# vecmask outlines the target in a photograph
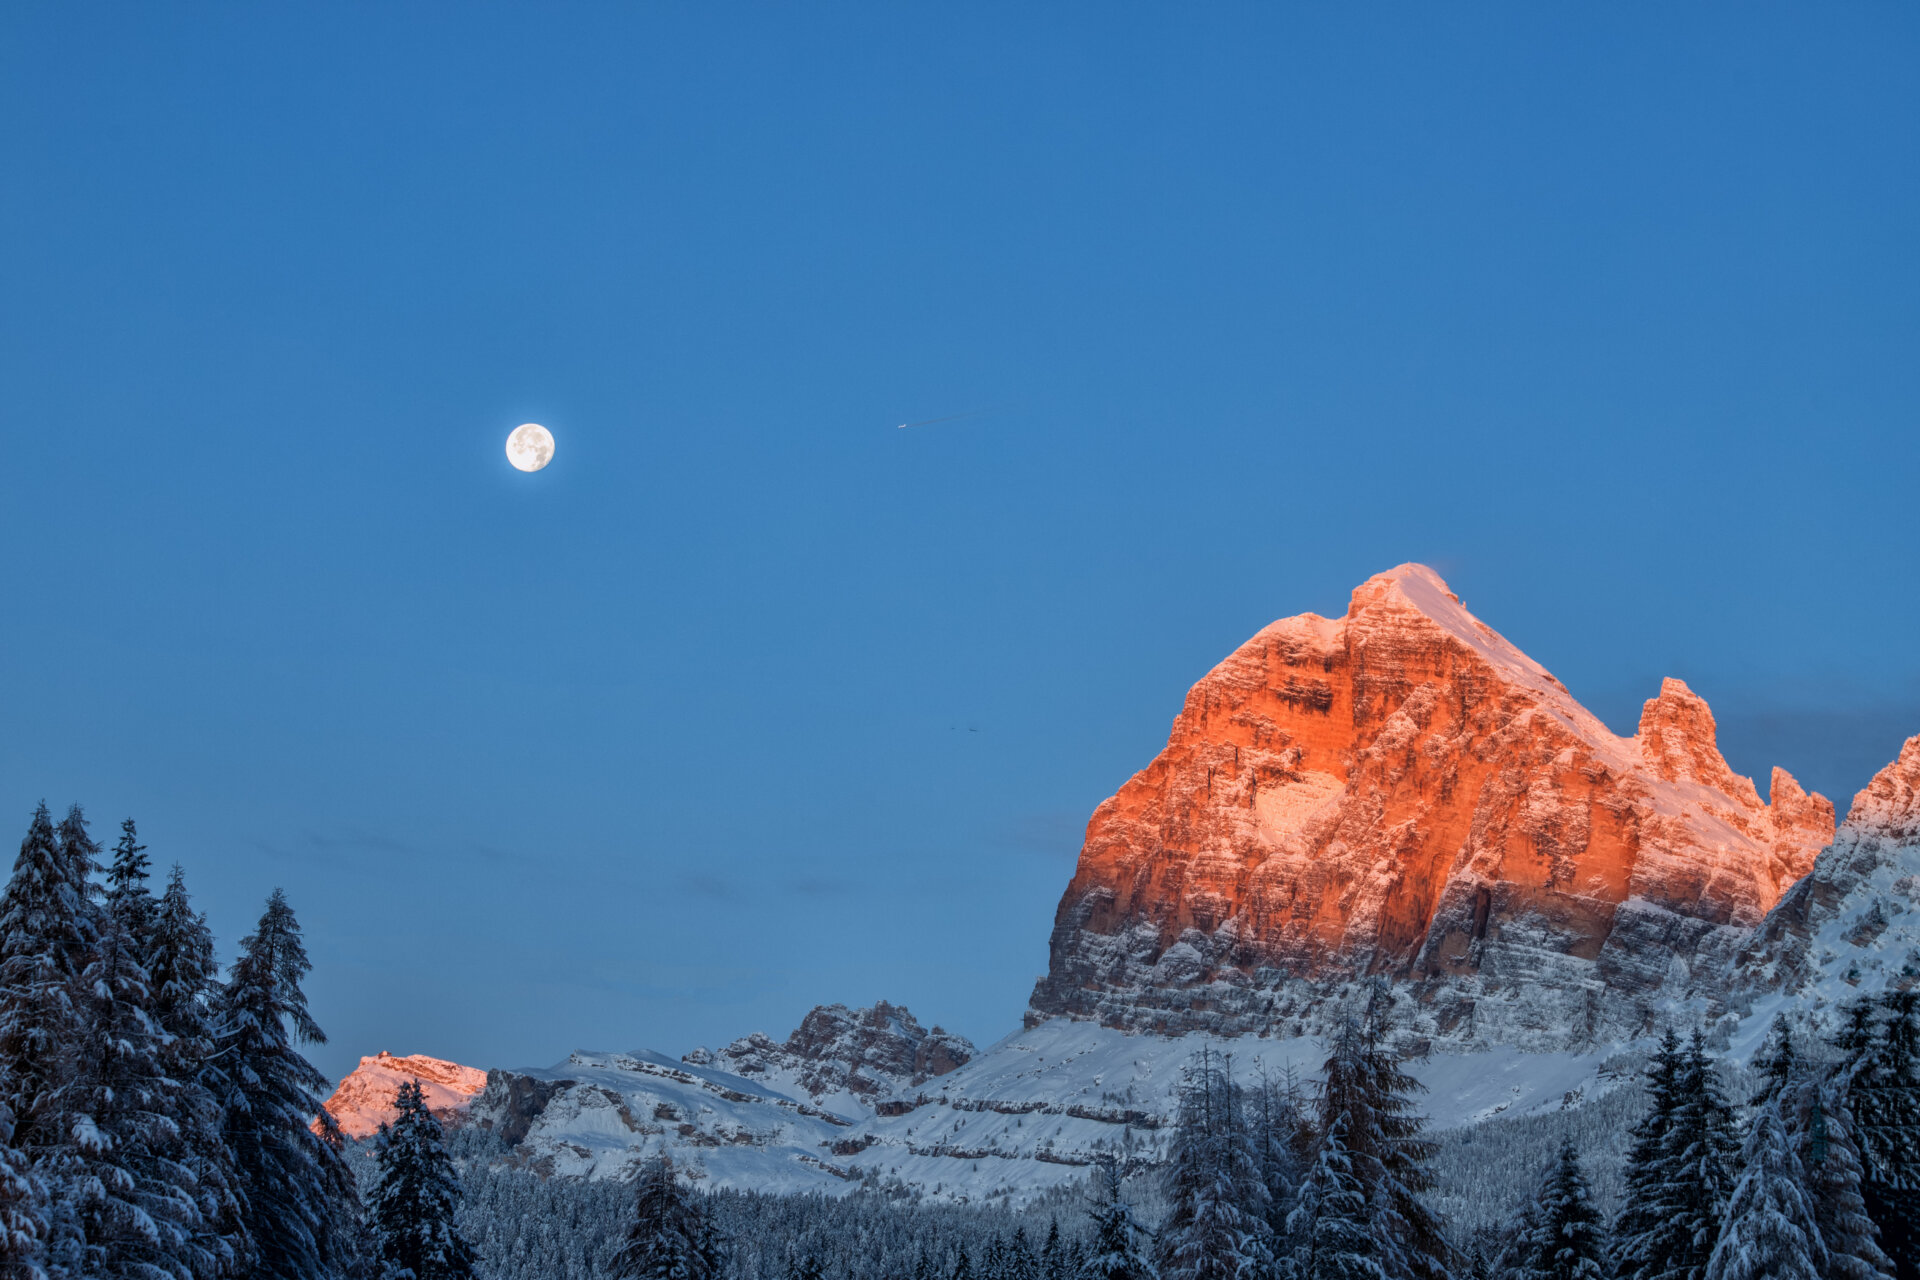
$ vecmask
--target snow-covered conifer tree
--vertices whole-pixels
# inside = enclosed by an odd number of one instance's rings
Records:
[[[1267,1219],[1268,1195],[1249,1130],[1243,1091],[1231,1080],[1228,1060],[1204,1047],[1185,1071],[1165,1181],[1170,1208],[1157,1236],[1157,1264],[1165,1280],[1236,1280],[1263,1275],[1272,1264],[1272,1229]]]
[[[1668,1229],[1662,1197],[1672,1177],[1668,1141],[1677,1105],[1677,1087],[1685,1055],[1676,1032],[1668,1027],[1647,1068],[1643,1087],[1648,1096],[1648,1109],[1634,1129],[1625,1169],[1623,1202],[1613,1230],[1614,1268],[1619,1280],[1652,1280],[1663,1264],[1668,1241]]]
[[[1776,1017],[1767,1044],[1754,1063],[1763,1081],[1753,1098],[1752,1115],[1724,1227],[1710,1266],[1721,1271],[1775,1267],[1784,1275],[1813,1266],[1824,1280],[1891,1280],[1892,1266],[1876,1242],[1877,1231],[1862,1197],[1860,1157],[1845,1104],[1846,1071],[1832,1072],[1802,1059],[1785,1018]],[[1851,1014],[1842,1039],[1864,1045],[1872,1042],[1872,1021]],[[1797,1231],[1811,1234],[1804,1263],[1795,1261]],[[1811,1207],[1811,1227],[1801,1220],[1801,1204]],[[1772,1264],[1765,1260],[1772,1251],[1783,1251],[1784,1260]],[[1776,1141],[1785,1143],[1784,1155],[1771,1151]]]
[[[989,1234],[983,1251],[978,1274],[980,1280],[1009,1280],[1005,1244],[997,1234]]]
[[[1878,1000],[1860,999],[1847,1008],[1848,1021],[1836,1044],[1845,1056],[1840,1068],[1841,1098],[1863,1161],[1862,1190],[1867,1211],[1880,1229],[1880,1243],[1903,1277],[1920,1274],[1920,1021],[1915,1020],[1920,994],[1908,990],[1888,992]]]
[[[1753,1069],[1761,1078],[1761,1083],[1748,1103],[1756,1109],[1780,1096],[1796,1079],[1799,1067],[1790,1027],[1784,1014],[1776,1014],[1770,1028],[1766,1044],[1752,1062]]]
[[[1040,1280],[1038,1259],[1023,1226],[1016,1226],[1008,1242],[1005,1254],[1006,1280]]]
[[[1537,1196],[1537,1219],[1531,1235],[1525,1269],[1528,1280],[1604,1280],[1608,1273],[1604,1226],[1571,1138],[1564,1139],[1554,1163]]]
[[[721,1260],[702,1242],[711,1238],[703,1209],[692,1191],[681,1184],[670,1158],[664,1151],[645,1165],[636,1183],[635,1210],[623,1245],[615,1259],[613,1274],[623,1280],[711,1280],[719,1274]]]
[[[1869,1212],[1865,1191],[1865,1169],[1854,1122],[1846,1101],[1847,1073],[1843,1068],[1825,1078],[1804,1082],[1796,1092],[1796,1108],[1791,1114],[1797,1145],[1815,1202],[1816,1218],[1827,1255],[1827,1280],[1890,1280],[1898,1268],[1881,1245],[1881,1230]]]
[[[1118,1163],[1104,1160],[1097,1173],[1098,1197],[1090,1209],[1093,1229],[1089,1254],[1079,1268],[1079,1280],[1153,1280],[1156,1274],[1146,1248],[1151,1235],[1141,1226],[1124,1196]],[[1059,1264],[1061,1253],[1057,1220],[1051,1226],[1043,1257]]]
[[[1268,1218],[1273,1234],[1273,1251],[1276,1257],[1289,1253],[1286,1223],[1295,1203],[1306,1162],[1311,1156],[1314,1136],[1300,1105],[1299,1093],[1290,1069],[1283,1078],[1275,1079],[1264,1070],[1251,1092],[1248,1109],[1261,1176],[1268,1193]]]
[[[67,1110],[71,1148],[65,1167],[85,1237],[86,1275],[107,1280],[144,1280],[163,1275],[191,1280],[191,1253],[199,1225],[194,1176],[180,1159],[180,1130],[175,1117],[180,1089],[161,1062],[161,1035],[149,1010],[148,976],[135,951],[139,944],[119,915],[106,913],[83,977],[83,1029]]]
[[[35,812],[0,904],[0,1092],[15,1122],[15,1145],[46,1172],[58,1174],[46,1166],[61,1159],[68,1136],[64,1108],[73,1069],[72,1054],[82,1035],[81,976],[98,931],[100,914],[91,883],[97,849],[88,838],[83,817],[76,807],[56,830],[44,802]],[[49,1186],[50,1195],[62,1195],[58,1186]]]
[[[1725,1225],[1706,1267],[1706,1280],[1823,1280],[1828,1274],[1828,1257],[1816,1219],[1815,1206],[1806,1189],[1807,1177],[1782,1116],[1781,1100],[1777,1097],[1763,1104],[1755,1113],[1742,1154],[1743,1168],[1726,1208]]]
[[[178,1158],[191,1174],[198,1221],[189,1255],[196,1280],[207,1280],[227,1274],[244,1241],[231,1157],[223,1138],[221,1108],[206,1080],[215,1042],[209,1006],[218,984],[212,937],[203,916],[192,909],[181,868],[176,864],[154,910],[149,961],[151,1011],[161,1033],[159,1054],[164,1073],[178,1084],[173,1115],[179,1131]]]
[[[1667,1142],[1669,1179],[1659,1198],[1666,1215],[1668,1251],[1657,1280],[1700,1280],[1723,1229],[1726,1206],[1732,1190],[1733,1165],[1737,1152],[1732,1111],[1722,1093],[1717,1069],[1705,1051],[1702,1034],[1694,1032],[1676,1079],[1676,1102]]]
[[[45,1280],[46,1272],[42,1266],[43,1248],[49,1228],[45,1188],[32,1170],[25,1155],[12,1145],[14,1126],[4,1103],[0,1103],[0,1280]]]
[[[1528,1197],[1514,1218],[1500,1233],[1500,1247],[1491,1253],[1487,1274],[1495,1280],[1527,1280],[1537,1256],[1540,1227],[1540,1206],[1536,1198]]]
[[[1365,1195],[1382,1266],[1390,1277],[1435,1278],[1449,1276],[1455,1252],[1421,1197],[1433,1184],[1429,1165],[1436,1148],[1424,1135],[1425,1122],[1412,1098],[1424,1088],[1400,1066],[1390,1047],[1390,1004],[1383,984],[1374,984],[1363,1016],[1346,1018],[1335,1031],[1323,1072],[1319,1109],[1323,1135],[1338,1116],[1346,1116],[1345,1148],[1353,1173]]]
[[[1062,1243],[1058,1215],[1050,1218],[1048,1231],[1039,1254],[1039,1267],[1042,1280],[1064,1280],[1064,1270],[1062,1254]]]
[[[454,1220],[460,1197],[459,1177],[444,1147],[441,1126],[426,1105],[418,1080],[401,1083],[395,1096],[396,1119],[381,1126],[375,1145],[376,1174],[367,1205],[367,1221],[375,1254],[388,1277],[404,1275],[413,1280],[472,1280],[475,1253],[456,1227]]]
[[[340,1152],[308,1127],[314,1116],[325,1116],[321,1097],[329,1082],[297,1050],[296,1043],[325,1043],[325,1036],[308,1010],[301,982],[310,969],[297,921],[282,892],[275,890],[255,932],[245,938],[214,1008],[218,1049],[207,1073],[224,1115],[223,1135],[231,1158],[244,1233],[243,1271],[260,1280],[322,1280],[335,1275],[351,1254],[350,1229],[358,1217],[357,1195]]]
[[[121,835],[107,872],[106,908],[121,923],[134,943],[134,953],[143,965],[149,960],[147,949],[151,943],[156,905],[148,886],[150,861],[145,854],[146,846],[139,844],[133,818],[123,819]]]
[[[1365,1187],[1357,1176],[1346,1140],[1350,1117],[1340,1112],[1328,1123],[1288,1224],[1288,1235],[1296,1244],[1294,1253],[1295,1273],[1303,1280],[1386,1280]]]

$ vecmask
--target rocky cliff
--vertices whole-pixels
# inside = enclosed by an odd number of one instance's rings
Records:
[[[1892,987],[1920,986],[1920,735],[1908,740],[1897,758],[1859,792],[1832,846],[1819,855],[1810,873],[1791,888],[1765,919],[1739,957],[1737,987],[1745,994],[1777,993],[1779,1000],[1796,1000],[1804,1014],[1817,1015],[1822,1007]]]
[[[353,1138],[367,1138],[396,1117],[395,1096],[400,1084],[417,1079],[430,1111],[445,1121],[462,1116],[487,1083],[487,1072],[425,1055],[394,1056],[384,1051],[361,1059],[359,1065],[340,1084],[325,1105],[344,1133]]]
[[[1342,619],[1305,614],[1267,626],[1192,687],[1163,752],[1093,813],[1076,872],[1057,910],[1048,972],[1034,990],[1028,1022],[1065,1014],[1131,1030],[1296,1034],[1312,1030],[1355,978],[1392,978],[1405,1020],[1418,1034],[1449,1041],[1563,1049],[1642,1033],[1660,1002],[1686,998],[1717,981],[1747,936],[1833,837],[1833,806],[1776,768],[1767,801],[1720,756],[1708,705],[1675,679],[1647,702],[1635,737],[1616,736],[1538,664],[1469,613],[1430,568],[1406,564],[1363,583]]]
[[[686,1055],[683,1060],[693,1065],[709,1065],[844,1114],[857,1115],[872,1108],[874,1099],[919,1086],[966,1063],[976,1052],[971,1042],[938,1026],[924,1030],[908,1009],[881,1001],[868,1008],[853,1011],[840,1004],[816,1006],[783,1043],[758,1032],[734,1041],[718,1053],[700,1048]]]

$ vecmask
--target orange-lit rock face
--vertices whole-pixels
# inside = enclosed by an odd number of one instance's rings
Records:
[[[422,1055],[396,1056],[384,1052],[361,1059],[358,1067],[342,1081],[325,1106],[348,1137],[364,1138],[376,1133],[381,1124],[392,1121],[397,1113],[393,1104],[399,1085],[418,1079],[429,1110],[444,1121],[466,1110],[486,1085],[486,1071]]]
[[[1769,804],[1720,757],[1707,704],[1673,679],[1647,705],[1636,737],[1615,736],[1543,669],[1467,612],[1432,570],[1407,564],[1361,585],[1344,620],[1305,615],[1270,624],[1192,688],[1163,753],[1093,814],[1076,873],[1057,913],[1049,975],[1035,988],[1035,1014],[1071,1014],[1146,1029],[1258,1030],[1301,1018],[1332,983],[1370,973],[1406,980],[1430,1031],[1471,1038],[1555,1040],[1554,1011],[1517,1007],[1549,989],[1589,1033],[1621,1016],[1598,998],[1606,988],[1648,992],[1706,953],[1730,954],[1733,931],[1751,929],[1833,836],[1833,806],[1776,769]],[[1500,1027],[1479,1025],[1496,1005]]]

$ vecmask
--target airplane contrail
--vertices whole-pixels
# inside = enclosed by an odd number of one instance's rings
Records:
[[[897,429],[904,429],[953,421],[980,416],[993,412],[1004,406],[992,406],[992,407],[969,411],[957,414],[897,424]]]

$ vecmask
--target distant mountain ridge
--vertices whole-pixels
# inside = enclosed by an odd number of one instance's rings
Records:
[[[714,1066],[851,1116],[871,1111],[875,1099],[918,1086],[965,1064],[976,1052],[972,1043],[941,1028],[923,1029],[908,1009],[881,1001],[866,1009],[852,1010],[841,1004],[816,1006],[786,1040],[778,1043],[758,1032],[734,1041],[717,1053],[701,1048],[682,1056],[689,1064]]]
[[[368,1138],[396,1117],[395,1097],[400,1084],[417,1080],[429,1109],[444,1120],[458,1121],[485,1086],[488,1072],[425,1055],[396,1056],[384,1051],[361,1059],[355,1070],[345,1078],[325,1104],[345,1135],[358,1139]]]
[[[436,1111],[501,1137],[512,1162],[553,1177],[621,1178],[663,1148],[703,1185],[836,1194],[876,1184],[947,1202],[1017,1201],[1081,1179],[1097,1158],[1156,1160],[1164,1149],[1179,1073],[1197,1046],[1224,1037],[1236,1071],[1312,1075],[1324,1053],[1316,1034],[1376,977],[1388,982],[1411,1071],[1430,1087],[1424,1104],[1438,1129],[1581,1107],[1632,1078],[1620,1054],[1664,1026],[1701,1027],[1737,1061],[1753,1051],[1777,1011],[1817,1033],[1851,997],[1920,984],[1920,735],[1860,792],[1836,834],[1833,806],[1775,769],[1767,802],[1721,758],[1708,705],[1675,679],[1648,701],[1634,737],[1613,735],[1545,671],[1467,612],[1432,570],[1408,564],[1364,583],[1344,619],[1290,618],[1265,628],[1193,687],[1162,754],[1096,811],[1023,1028],[983,1051],[891,1004],[817,1006],[784,1041],[758,1033],[688,1055],[577,1053],[550,1069],[483,1072],[423,1056],[365,1058],[331,1103],[349,1133],[373,1132],[404,1072],[427,1070]]]

